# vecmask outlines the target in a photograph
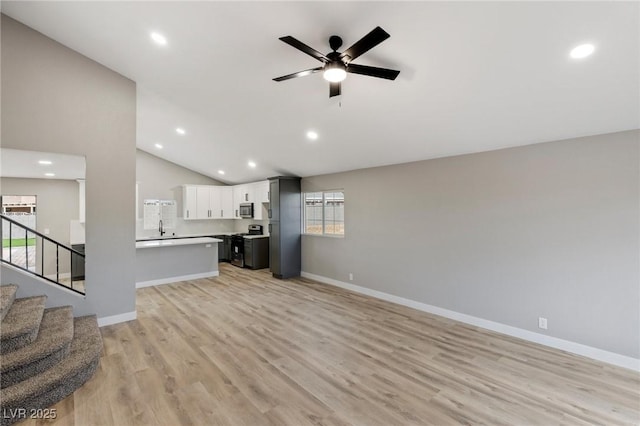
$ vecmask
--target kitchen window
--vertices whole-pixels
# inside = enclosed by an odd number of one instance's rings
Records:
[[[303,232],[306,234],[332,236],[344,236],[344,192],[340,190],[335,190],[331,191],[327,191],[307,193],[303,193],[303,203],[304,227]]]

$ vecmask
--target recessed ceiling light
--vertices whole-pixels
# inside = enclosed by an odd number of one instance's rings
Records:
[[[218,170],[218,174],[223,175],[225,174],[225,171],[221,170]]]
[[[254,162],[253,161],[249,161],[248,164],[249,167],[254,168],[258,165]]]
[[[307,138],[311,140],[317,140],[318,138],[318,133],[314,131],[311,130],[306,133]]]
[[[162,35],[156,32],[152,32],[150,35],[151,38],[156,44],[161,45],[166,45],[167,43],[167,38]]]
[[[52,163],[51,161],[47,160],[39,160],[38,163],[42,165],[51,165]]]
[[[159,143],[156,143],[154,146],[158,149],[162,149],[163,147],[163,145]]]
[[[594,52],[595,48],[594,45],[590,44],[582,44],[572,49],[570,53],[570,56],[575,59],[579,59],[584,58],[590,55]]]
[[[52,177],[56,175],[53,173],[45,173],[44,175],[48,177]]]
[[[186,132],[183,128],[179,128],[179,127],[175,129],[177,133],[181,135],[185,135],[186,133]]]

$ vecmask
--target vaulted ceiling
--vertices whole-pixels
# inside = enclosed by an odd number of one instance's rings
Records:
[[[639,128],[639,3],[635,2],[137,2],[23,2],[4,0],[2,12],[137,82],[138,96],[138,148],[228,183],[253,181],[280,174],[307,176],[617,131]],[[375,27],[382,26],[392,37],[359,58],[356,63],[402,70],[395,82],[351,74],[343,81],[342,96],[328,99],[328,84],[320,74],[275,83],[272,78],[322,64],[277,39],[288,34],[324,53],[329,52],[328,39],[333,34],[343,37],[345,49]],[[570,49],[585,42],[596,46],[593,55],[580,60],[569,57]],[[168,38],[165,46],[156,45],[149,36],[154,31]],[[317,131],[319,138],[313,142],[305,137],[307,130]],[[183,128],[186,133],[180,136],[175,128]],[[254,161],[258,166],[250,168],[247,161]]]

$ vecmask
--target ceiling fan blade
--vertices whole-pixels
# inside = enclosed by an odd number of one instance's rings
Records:
[[[326,63],[330,61],[325,55],[310,47],[291,36],[285,36],[278,38],[282,41],[303,52],[322,62]]]
[[[379,44],[391,36],[379,26],[378,26],[341,54],[340,57],[345,59],[348,62],[353,60]]]
[[[393,80],[399,75],[400,71],[383,68],[361,65],[353,64],[349,64],[346,68],[346,72],[357,74]]]
[[[341,83],[339,82],[331,82],[330,85],[330,98],[332,97],[341,95]]]
[[[275,78],[272,79],[277,82],[294,78],[306,76],[320,71],[325,67],[318,67],[316,68],[310,69],[283,76]]]

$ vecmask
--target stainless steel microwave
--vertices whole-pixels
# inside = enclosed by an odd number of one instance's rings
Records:
[[[253,218],[254,214],[253,203],[241,203],[239,206],[239,216],[243,218]]]

